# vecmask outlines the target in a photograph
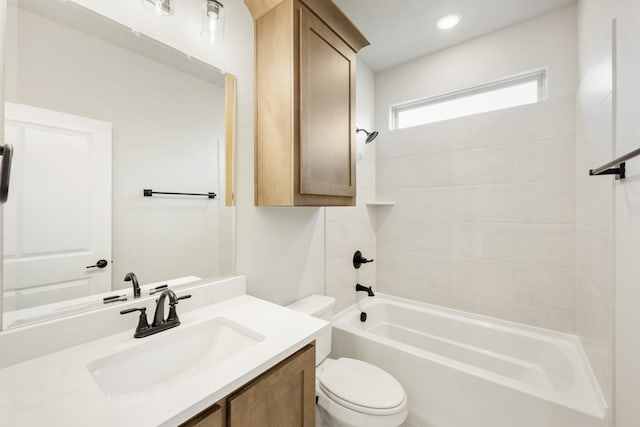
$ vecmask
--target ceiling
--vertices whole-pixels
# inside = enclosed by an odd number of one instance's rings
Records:
[[[410,60],[481,36],[577,2],[577,0],[391,0],[333,0],[372,43],[361,51],[357,56],[376,72]],[[447,31],[438,30],[435,25],[438,19],[450,12],[462,13],[462,22],[456,27]]]

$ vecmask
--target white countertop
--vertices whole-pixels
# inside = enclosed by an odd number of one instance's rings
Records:
[[[131,330],[113,335],[31,360],[0,369],[0,424],[13,427],[42,425],[53,426],[174,426],[192,417],[314,340],[322,332],[329,327],[329,323],[247,295],[242,295],[180,315],[182,326],[137,340],[132,337],[138,316],[131,317]],[[216,316],[222,316],[265,336],[264,340],[228,359],[200,371],[194,375],[183,375],[155,386],[151,389],[121,397],[108,398],[99,388],[87,368],[90,362],[115,351],[171,333],[179,333],[181,328],[211,319]],[[149,358],[162,358],[163,354],[148,354]]]

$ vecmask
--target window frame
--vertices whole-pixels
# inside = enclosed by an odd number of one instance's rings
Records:
[[[447,119],[423,123],[412,126],[402,127],[398,127],[398,115],[402,112],[457,99],[473,95],[481,94],[514,86],[535,81],[537,83],[538,91],[536,103],[544,101],[547,95],[547,80],[548,72],[547,68],[542,68],[486,83],[434,96],[396,104],[390,106],[389,126],[391,131],[417,126],[463,117],[467,117],[474,114],[467,114]],[[500,109],[512,108],[514,107],[506,107]]]

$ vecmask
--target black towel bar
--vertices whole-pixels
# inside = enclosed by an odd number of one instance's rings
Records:
[[[171,195],[199,196],[206,197],[210,199],[214,199],[217,197],[216,193],[211,192],[207,193],[194,193],[172,192],[164,192],[154,191],[150,189],[143,189],[143,193],[144,197],[152,197],[154,194]]]
[[[626,176],[626,161],[640,155],[640,148],[632,151],[595,169],[591,169],[589,172],[589,176],[606,175],[616,175],[616,179],[624,179]]]

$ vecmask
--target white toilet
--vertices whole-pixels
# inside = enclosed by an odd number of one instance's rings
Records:
[[[348,358],[332,359],[328,358],[331,348],[331,327],[328,332],[317,338],[316,343],[316,393],[318,400],[316,415],[316,427],[398,427],[404,422],[408,414],[406,394],[401,384],[393,377],[382,369],[363,361]],[[290,305],[291,309],[330,321],[333,314],[335,298],[319,295],[313,295]]]

